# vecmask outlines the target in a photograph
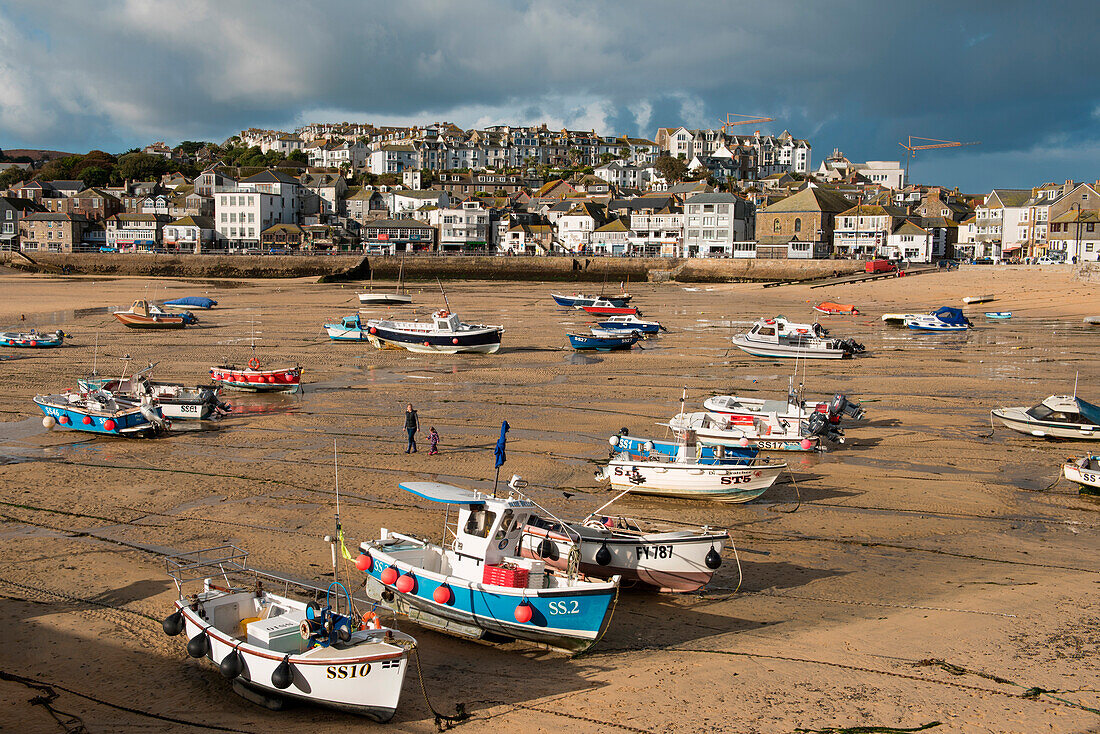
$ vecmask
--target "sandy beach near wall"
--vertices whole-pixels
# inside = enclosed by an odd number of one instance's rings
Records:
[[[836,336],[852,336],[869,348],[864,359],[798,364],[810,394],[844,393],[865,403],[867,420],[849,426],[846,443],[818,456],[788,455],[793,473],[753,503],[737,506],[627,496],[616,506],[624,516],[727,528],[735,544],[710,585],[697,595],[622,593],[607,635],[590,653],[576,658],[522,644],[490,647],[399,622],[421,645],[424,684],[435,708],[448,713],[460,701],[472,715],[460,732],[792,732],[880,726],[941,732],[1082,732],[1100,729],[1100,502],[1057,478],[1062,459],[1090,450],[1088,443],[1043,441],[998,429],[989,438],[989,409],[1071,392],[1100,401],[1100,327],[1084,326],[1082,317],[1100,314],[1100,295],[1065,267],[984,267],[826,288],[740,284],[630,284],[637,306],[670,330],[629,353],[579,354],[567,348],[566,331],[590,321],[584,314],[554,308],[548,283],[447,282],[450,305],[466,321],[504,325],[504,346],[498,355],[416,355],[327,340],[320,324],[356,311],[355,286],[298,281],[232,281],[32,276],[0,271],[0,328],[62,328],[73,337],[57,350],[0,350],[0,671],[53,685],[55,709],[79,716],[91,732],[161,731],[346,732],[384,728],[351,716],[305,705],[275,714],[237,697],[209,661],[188,658],[182,639],[165,637],[159,626],[176,596],[160,554],[233,542],[249,551],[254,566],[319,581],[331,570],[325,536],[333,525],[333,440],[340,450],[343,526],[352,540],[375,538],[381,526],[439,539],[442,513],[396,487],[404,479],[434,479],[485,489],[493,478],[493,447],[502,419],[511,424],[505,475],[522,474],[535,498],[559,514],[580,518],[612,496],[592,475],[607,455],[607,437],[621,428],[660,437],[686,385],[690,410],[711,394],[736,393],[776,398],[785,395],[794,363],[750,357],[732,348],[728,338],[761,315],[811,321],[811,305],[826,300],[858,305],[860,316],[821,318]],[[265,365],[302,364],[304,395],[227,396],[238,410],[223,420],[154,440],[119,440],[44,429],[31,397],[75,386],[96,360],[100,372],[153,361],[158,379],[200,384],[214,363],[248,360],[252,337]],[[106,311],[140,298],[167,298],[208,294],[220,303],[192,329],[161,333],[126,330]],[[923,312],[979,294],[996,294],[997,301],[966,309],[977,328],[965,334],[919,334],[882,325],[882,312]],[[0,678],[0,726],[26,734],[63,731],[26,685]],[[389,732],[431,732],[437,729],[413,669]],[[440,456],[404,454],[401,411],[409,401],[441,436]],[[422,316],[442,300],[434,284],[412,287]],[[1012,310],[1010,322],[988,321],[986,310]]]

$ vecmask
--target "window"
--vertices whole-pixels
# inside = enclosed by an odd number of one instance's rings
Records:
[[[463,532],[469,535],[482,538],[486,538],[496,518],[496,513],[482,509],[471,512]]]
[[[797,233],[801,232],[802,228],[802,223],[800,218],[796,218],[794,222],[794,232]]]
[[[778,234],[781,230],[781,226],[780,219],[776,218],[773,223],[773,232]]]
[[[1086,231],[1089,232],[1094,232],[1094,227],[1095,227],[1094,223],[1087,223],[1086,226]]]

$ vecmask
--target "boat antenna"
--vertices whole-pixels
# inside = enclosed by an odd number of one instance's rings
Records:
[[[446,308],[449,311],[451,311],[446,293],[439,278],[437,276],[437,283],[443,296]]]
[[[614,497],[614,498],[598,508],[589,513],[580,523],[582,525],[590,519],[631,491],[635,487],[629,487]]]
[[[333,570],[334,582],[339,583],[336,545],[339,541],[343,545],[340,515],[339,480],[338,467],[337,438],[334,438],[334,466],[335,488],[336,502],[335,525],[336,533],[331,543],[331,555]]]
[[[682,420],[685,413],[685,406],[686,400],[687,388],[688,387],[684,386],[680,402],[681,404],[680,409],[680,416]]]
[[[92,377],[98,377],[97,368],[98,342],[98,332],[96,332],[95,337],[95,341],[93,357],[93,364]]]

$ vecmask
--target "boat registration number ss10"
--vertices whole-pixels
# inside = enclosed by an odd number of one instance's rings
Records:
[[[367,676],[371,670],[371,666],[368,662],[360,665],[341,665],[327,666],[326,675],[327,679],[349,679]]]
[[[643,558],[647,560],[651,558],[658,559],[673,557],[673,547],[670,545],[642,545],[636,547],[636,552],[639,559]]]

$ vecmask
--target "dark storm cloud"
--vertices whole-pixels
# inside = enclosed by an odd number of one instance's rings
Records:
[[[982,146],[923,154],[914,163],[914,178],[934,180],[940,171],[953,171],[964,187],[1028,185],[1052,178],[1096,176],[1100,98],[1090,63],[1096,4],[794,2],[769,4],[721,2],[454,2],[415,0],[397,3],[260,1],[86,2],[0,2],[0,147],[124,148],[158,139],[221,139],[247,126],[286,128],[319,118],[396,123],[448,119],[465,126],[507,122],[538,122],[652,137],[658,125],[710,126],[727,111],[765,114],[778,119],[762,129],[810,138],[818,161],[835,146],[856,159],[898,159],[905,134],[982,142]]]

